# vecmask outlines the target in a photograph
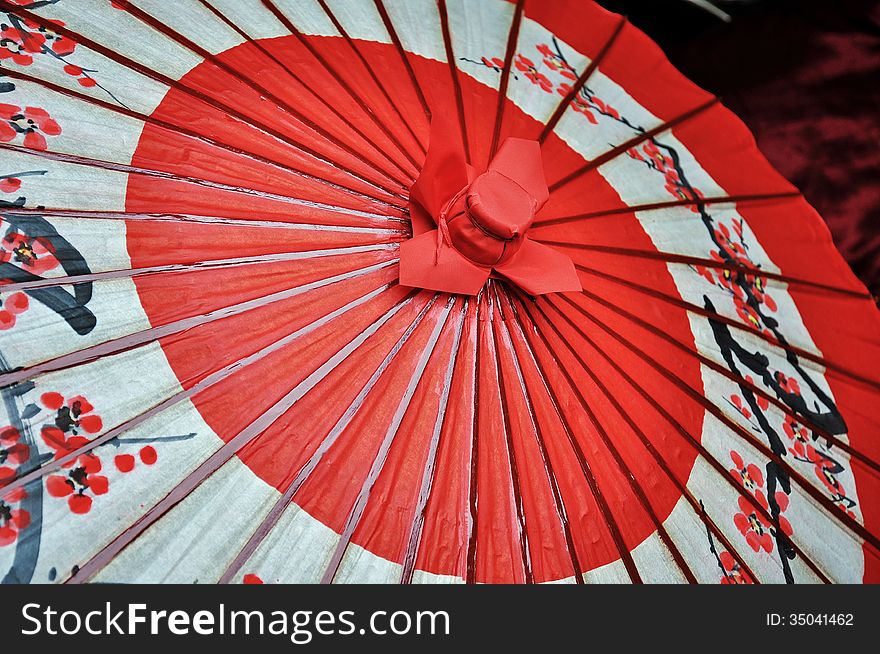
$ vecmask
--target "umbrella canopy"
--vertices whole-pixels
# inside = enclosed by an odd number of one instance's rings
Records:
[[[835,250],[822,220],[758,152],[750,133],[713,97],[682,78],[651,41],[621,18],[584,1],[483,0],[0,0],[0,199],[3,203],[0,248],[0,572],[6,582],[698,582],[711,583],[856,582],[880,580],[880,424],[880,331],[876,307]]]

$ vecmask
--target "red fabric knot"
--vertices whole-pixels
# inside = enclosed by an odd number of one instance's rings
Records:
[[[513,283],[531,295],[582,290],[572,260],[563,253],[535,242],[527,236],[537,213],[549,197],[538,142],[509,137],[481,175],[467,163],[455,127],[435,121],[432,125],[431,142],[423,169],[411,190],[410,211],[414,237],[401,245],[400,280],[401,285],[475,296],[490,277],[499,277]]]

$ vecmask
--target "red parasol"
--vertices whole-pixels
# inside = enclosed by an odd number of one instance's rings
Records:
[[[880,443],[876,415],[880,345],[877,310],[836,251],[820,217],[761,156],[746,128],[713,97],[682,78],[652,42],[621,18],[583,1],[421,0],[0,0],[0,210],[0,365],[0,571],[6,582],[700,582],[707,583],[854,582],[880,580]]]

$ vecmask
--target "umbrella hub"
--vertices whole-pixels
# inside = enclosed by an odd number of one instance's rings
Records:
[[[496,171],[490,170],[475,179],[465,192],[457,195],[444,218],[451,243],[460,253],[477,264],[489,266],[499,264],[513,256],[522,245],[523,237],[533,222],[537,203],[535,199],[515,181]]]
[[[400,250],[400,284],[407,286],[470,295],[477,295],[490,277],[502,278],[531,295],[580,290],[581,284],[571,259],[565,254],[531,239],[528,235],[537,213],[549,198],[539,142],[511,137],[503,142],[484,171],[479,171],[467,161],[457,127],[438,118],[434,120],[427,156],[419,176],[411,189],[410,204],[413,238],[403,243]]]

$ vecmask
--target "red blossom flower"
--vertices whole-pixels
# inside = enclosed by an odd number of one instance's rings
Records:
[[[497,57],[488,58],[484,56],[482,59],[482,63],[486,66],[495,70],[499,73],[504,67],[504,62],[501,58]]]
[[[27,444],[19,442],[21,436],[19,430],[12,426],[8,426],[0,429],[0,465],[7,463],[18,465],[25,463],[29,458],[30,454],[30,450]]]
[[[846,491],[834,472],[832,471],[835,467],[835,463],[827,459],[822,458],[814,467],[814,472],[819,479],[825,486],[832,496],[837,497],[846,497]]]
[[[768,553],[773,551],[773,540],[769,530],[770,524],[745,497],[740,496],[738,503],[741,511],[734,515],[734,524],[745,538],[750,547],[756,552],[763,550]]]
[[[24,270],[37,276],[41,276],[60,265],[51,245],[39,238],[32,238],[11,229],[0,241],[0,263],[10,262],[17,265]]]
[[[0,191],[7,193],[13,193],[18,191],[21,186],[21,179],[14,177],[5,177],[0,180]]]
[[[619,119],[619,113],[616,109],[609,105],[608,105],[597,96],[594,95],[590,97],[590,100],[595,107],[602,113],[610,116],[616,119]]]
[[[710,283],[715,284],[716,282],[715,278],[712,271],[706,267],[699,265],[695,265],[695,271]]]
[[[765,396],[755,393],[755,398],[756,402],[761,410],[766,411],[769,407],[769,400]],[[747,383],[753,386],[757,386],[756,385],[753,379],[750,375],[746,375],[745,379]]]
[[[778,370],[774,376],[777,382],[785,393],[801,396],[801,391],[797,380],[793,377],[788,377]]]
[[[22,109],[16,105],[6,104],[0,104],[0,141],[9,142],[13,140],[20,134],[24,135],[23,143],[25,147],[44,151],[48,146],[44,135],[57,136],[62,132],[60,125],[43,109],[35,107],[26,107]]]
[[[764,483],[763,475],[759,467],[753,463],[745,464],[740,454],[735,451],[730,451],[730,457],[734,464],[734,468],[730,469],[730,473],[735,477],[739,477],[742,484],[745,488],[751,492],[763,487]]]
[[[29,300],[27,294],[20,292],[15,292],[5,299],[0,298],[0,331],[10,329],[15,325],[18,316],[29,308]],[[0,260],[2,260],[2,253],[0,253]]]
[[[591,111],[590,105],[583,98],[580,93],[573,95],[570,105],[575,111],[582,114],[593,124],[597,124],[598,121]],[[561,83],[557,89],[557,92],[564,97],[566,97],[572,92],[572,87],[565,83]]]
[[[67,475],[49,475],[46,480],[46,488],[49,495],[58,498],[67,497],[70,511],[77,514],[88,513],[92,505],[92,498],[86,494],[89,490],[96,496],[106,494],[109,489],[109,481],[106,476],[97,474],[103,469],[100,459],[92,454],[84,454],[77,458],[74,467],[68,471]]]
[[[532,60],[518,53],[514,61],[516,68],[522,72],[532,83],[537,85],[546,92],[550,93],[554,85],[548,78],[537,70]]]
[[[41,52],[46,39],[44,35],[8,26],[0,32],[0,60],[11,59],[16,65],[27,66],[33,62],[33,54]]]
[[[753,584],[754,582],[746,572],[742,570],[734,557],[727,551],[720,553],[719,558],[725,574],[720,581],[721,584],[735,585],[746,584]]]
[[[136,460],[134,456],[130,454],[119,454],[114,458],[114,462],[118,470],[126,474],[135,468]],[[158,458],[158,454],[153,446],[147,445],[140,449],[138,455],[142,463],[149,466],[155,464]]]
[[[0,547],[9,545],[13,543],[17,540],[19,533],[28,527],[30,523],[30,515],[27,511],[20,509],[14,509],[8,504],[4,500],[0,500]]]
[[[742,398],[738,395],[735,394],[730,396],[730,401],[741,415],[747,419],[750,419],[752,414],[749,408],[744,405]]]
[[[263,580],[257,575],[253,573],[244,574],[243,581],[244,584],[264,584]]]
[[[56,54],[60,56],[66,56],[73,53],[77,44],[69,38],[62,36],[48,26],[44,26],[34,21],[25,20],[26,25],[44,38],[46,47],[48,47]],[[58,27],[64,27],[65,23],[59,20],[47,20],[48,23]]]
[[[134,469],[135,465],[135,458],[130,454],[121,454],[114,457],[114,463],[116,467],[120,472],[127,473]]]
[[[754,308],[738,297],[734,297],[734,303],[738,316],[746,323],[750,325],[754,328],[760,330],[762,326],[760,316]]]
[[[158,457],[157,453],[154,447],[147,445],[142,448],[139,452],[139,456],[142,462],[147,465],[152,465],[157,462]]]
[[[60,393],[49,392],[41,395],[40,402],[46,408],[56,412],[54,426],[44,427],[43,431],[50,430],[59,431],[64,435],[70,433],[75,434],[68,441],[79,436],[81,431],[92,434],[99,432],[103,426],[100,416],[93,413],[94,408],[84,396],[75,396],[67,401]]]

